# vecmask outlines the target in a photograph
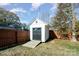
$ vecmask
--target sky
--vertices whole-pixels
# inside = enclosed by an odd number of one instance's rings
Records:
[[[28,24],[34,20],[34,19],[39,18],[43,15],[47,16],[43,18],[47,19],[48,19],[55,15],[57,6],[57,4],[51,3],[0,3],[0,7],[2,7],[9,11],[14,13],[17,14],[20,19],[21,23],[25,23]],[[46,17],[47,17],[48,18],[46,18]]]
[[[55,3],[0,3],[0,7],[2,7],[7,10],[16,14],[17,14],[17,15],[20,19],[21,23],[25,23],[28,24],[32,22],[34,20],[38,18],[42,19],[40,18],[41,16],[43,20],[44,19],[46,19],[44,20],[48,22],[48,18],[49,19],[54,16],[55,16],[57,9],[57,4]],[[78,14],[79,16],[79,12],[76,11],[79,11],[79,8],[77,8],[76,7],[75,12],[77,12],[77,17],[79,18]],[[77,4],[77,6],[78,6],[78,5]],[[46,17],[43,17],[44,16]]]

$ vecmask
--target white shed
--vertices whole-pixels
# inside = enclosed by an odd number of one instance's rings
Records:
[[[49,28],[47,23],[39,19],[37,19],[31,23],[30,26],[30,40],[38,40],[42,42],[45,42],[49,37]]]

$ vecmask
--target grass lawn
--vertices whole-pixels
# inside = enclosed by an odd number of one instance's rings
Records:
[[[64,55],[69,56],[74,55],[72,56],[79,55],[79,42],[72,42],[68,40],[56,40],[58,39],[54,40],[44,43],[39,44],[37,47],[32,49],[33,48],[29,48],[21,46],[21,45],[10,48],[3,50],[0,51],[0,55],[3,56],[63,56]]]

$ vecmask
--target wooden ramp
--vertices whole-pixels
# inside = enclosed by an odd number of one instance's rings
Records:
[[[33,40],[31,41],[30,41],[22,45],[22,46],[31,48],[35,48],[41,41]]]

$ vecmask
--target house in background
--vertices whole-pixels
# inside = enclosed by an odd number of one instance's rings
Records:
[[[46,42],[44,41],[48,40],[49,36],[49,27],[47,23],[39,19],[37,19],[33,21],[30,25],[30,40],[37,40],[42,42]]]

